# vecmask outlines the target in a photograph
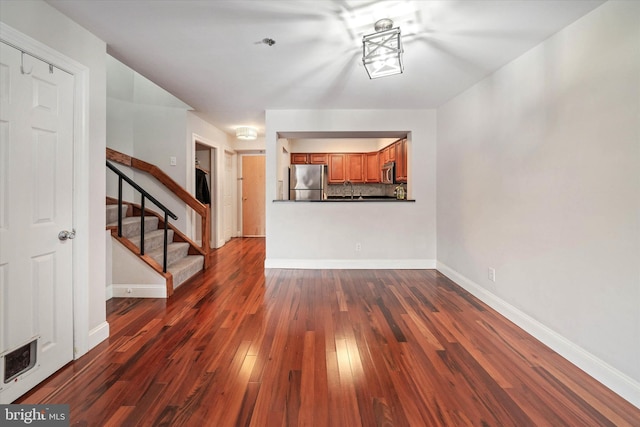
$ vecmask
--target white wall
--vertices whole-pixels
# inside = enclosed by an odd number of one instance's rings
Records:
[[[86,318],[89,326],[87,331],[75,331],[77,340],[78,334],[83,335],[82,342],[76,342],[76,356],[79,356],[108,335],[104,300],[105,292],[105,211],[104,207],[105,193],[105,134],[106,110],[105,43],[42,1],[3,1],[0,6],[1,10],[0,18],[4,23],[88,68],[87,88],[89,95],[86,123],[88,124],[83,136],[87,142],[86,151],[82,155],[81,163],[75,167],[89,178],[74,190],[82,193],[80,198],[87,201],[85,205],[75,207],[82,217],[73,220],[82,223],[78,239],[86,239],[86,247],[79,256],[82,260],[82,277],[75,276],[83,293],[88,292],[87,299],[75,300],[76,307],[81,305],[81,317]]]
[[[108,84],[107,111],[109,119],[107,123],[107,146],[158,166],[182,187],[187,187],[187,171],[192,172],[193,159],[188,154],[185,132],[187,125],[187,111],[191,108],[177,98],[109,55],[107,61],[107,80]],[[181,230],[186,230],[188,211],[184,202],[167,191],[165,187],[143,172],[129,171],[136,182],[178,216],[178,221],[170,221]],[[139,202],[139,194],[132,191],[128,184],[124,184],[125,199]],[[108,190],[110,196],[117,197],[114,177],[110,171]],[[170,165],[170,157],[176,157],[176,166]],[[127,171],[126,167],[116,164],[120,170]],[[149,203],[146,207],[161,212]]]
[[[357,268],[427,268],[435,266],[436,247],[435,218],[435,110],[271,110],[266,113],[266,148],[267,154],[266,187],[266,267],[304,267],[323,268],[334,267]],[[281,159],[282,143],[277,144],[277,132],[329,132],[334,131],[409,131],[409,195],[415,202],[388,203],[275,202],[278,178],[277,157]],[[354,249],[357,242],[363,247],[359,253]]]
[[[236,151],[240,151],[244,152],[249,151],[259,151],[265,149],[265,137],[258,136],[255,140],[242,140],[238,139],[234,136],[229,138],[231,142],[232,140],[232,144]]]
[[[107,69],[107,119],[106,138],[108,147],[125,154],[134,155],[134,105],[133,101],[134,85],[133,71],[112,57],[107,55],[106,65]],[[118,180],[116,174],[108,171],[106,177],[107,187],[107,195],[116,198],[118,194]],[[131,186],[123,184],[123,199],[127,201],[134,201],[134,191]],[[130,178],[134,178],[133,170],[113,164],[120,170],[127,174]],[[107,282],[108,287],[111,282]]]
[[[640,3],[612,1],[600,7],[438,109],[438,207],[438,268],[490,303],[636,405],[640,405],[640,145]],[[488,267],[496,268],[496,282],[488,281]]]

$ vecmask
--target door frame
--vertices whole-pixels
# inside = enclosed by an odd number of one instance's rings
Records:
[[[89,68],[44,44],[1,22],[0,23],[0,40],[24,52],[34,56],[74,76],[73,157],[72,161],[73,175],[73,228],[78,231],[73,242],[72,268],[73,314],[73,356],[76,360],[108,336],[108,326],[106,322],[89,332],[89,289],[90,277],[89,272],[90,250],[89,240],[90,220],[90,193],[88,183],[90,179],[89,144]],[[106,170],[106,165],[101,166]]]

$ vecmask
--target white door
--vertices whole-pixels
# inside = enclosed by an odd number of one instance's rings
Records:
[[[233,156],[230,152],[225,152],[224,165],[224,179],[223,202],[223,218],[224,226],[223,233],[225,242],[229,241],[232,237],[233,233],[232,231],[233,225],[233,196],[235,181],[233,178]]]
[[[73,138],[74,77],[69,74],[31,57],[5,44],[0,44],[0,403],[11,402],[73,359],[72,239],[59,240],[59,232],[72,228]]]

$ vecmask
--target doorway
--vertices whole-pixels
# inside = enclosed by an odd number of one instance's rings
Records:
[[[261,237],[265,236],[265,173],[266,159],[264,155],[244,155],[242,158],[242,233],[244,237]]]
[[[210,226],[209,247],[215,247],[216,237],[216,228],[217,218],[215,206],[216,195],[215,170],[215,154],[216,150],[210,146],[196,140],[195,147],[195,197],[202,203],[209,206],[210,214]],[[200,217],[194,213],[195,232],[194,237],[196,242],[200,243],[202,232],[202,225]]]

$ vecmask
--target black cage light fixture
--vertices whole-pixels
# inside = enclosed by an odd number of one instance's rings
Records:
[[[374,26],[376,33],[363,36],[363,63],[368,74],[371,79],[397,74],[401,74],[403,71],[401,33],[399,27],[393,28],[393,20],[385,18],[376,22]]]

